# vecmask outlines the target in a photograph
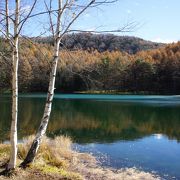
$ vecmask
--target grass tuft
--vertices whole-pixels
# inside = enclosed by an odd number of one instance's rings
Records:
[[[46,137],[43,138],[40,148],[38,152],[37,157],[35,160],[35,163],[38,163],[44,161],[43,163],[47,164],[60,168],[60,167],[64,167],[64,168],[68,167],[69,161],[72,157],[72,149],[71,151],[72,142],[70,138],[64,136],[60,136],[53,139],[50,139]],[[34,138],[33,136],[26,138],[23,140],[23,144],[20,144],[18,150],[18,156],[20,159],[24,159],[27,154],[27,153]]]
[[[82,178],[80,174],[72,172],[69,172],[69,171],[62,168],[58,168],[55,166],[46,165],[42,166],[37,166],[38,165],[34,166],[34,167],[44,173],[51,174],[58,174],[62,177],[67,179],[78,180],[82,180]]]

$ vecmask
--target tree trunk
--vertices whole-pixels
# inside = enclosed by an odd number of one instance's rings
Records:
[[[15,47],[13,49],[13,55],[12,72],[12,119],[11,126],[10,139],[11,147],[10,160],[8,165],[8,169],[14,169],[16,165],[17,149],[17,124],[18,106],[18,63],[19,59],[18,52],[18,39],[16,39],[15,43]]]
[[[20,166],[22,167],[26,167],[26,166],[34,161],[36,155],[40,145],[42,138],[46,131],[50,116],[52,105],[52,103],[54,95],[55,84],[56,72],[58,60],[59,51],[59,47],[60,39],[59,41],[55,46],[55,54],[53,58],[51,70],[49,86],[47,96],[44,112],[43,117],[41,121],[41,123],[35,138],[27,155],[25,159],[21,164]]]
[[[46,102],[43,116],[42,120],[35,138],[25,159],[21,164],[20,166],[22,167],[26,167],[29,164],[33,162],[38,151],[42,138],[46,132],[47,127],[49,120],[51,111],[53,98],[54,96],[55,82],[57,66],[58,61],[59,57],[59,48],[61,39],[60,36],[61,19],[62,9],[62,0],[58,0],[58,3],[59,7],[57,20],[56,35],[54,41],[54,56],[52,60],[51,71],[50,76],[49,85]]]
[[[7,169],[8,170],[14,169],[16,165],[17,149],[17,125],[18,107],[18,72],[19,54],[18,50],[19,44],[19,36],[18,32],[19,20],[20,2],[20,0],[16,0],[15,3],[16,3],[15,14],[14,33],[14,42],[13,46],[12,63],[12,117],[11,128],[10,137],[11,149],[10,158]],[[8,0],[6,3],[7,8],[8,10]],[[9,36],[9,34],[6,35]],[[9,31],[8,29],[6,30]],[[6,32],[8,33],[10,32]],[[8,22],[8,19],[7,20]]]
[[[61,19],[63,11],[63,0],[57,0],[58,4],[58,13],[56,26],[56,30],[54,42],[54,48],[55,46],[54,53],[54,57],[52,61],[52,65],[51,70],[49,85],[47,96],[46,103],[42,120],[39,128],[35,138],[25,159],[21,164],[20,166],[22,167],[26,167],[29,164],[33,162],[38,151],[43,136],[46,132],[47,126],[49,121],[54,94],[55,82],[56,74],[59,52],[59,46],[62,38],[69,28],[73,23],[89,6],[95,2],[95,0],[93,0],[78,13],[72,21],[68,24],[63,33],[61,31],[62,24],[61,23]],[[64,4],[64,10],[65,10],[68,4],[68,1],[65,1]],[[51,22],[51,15],[50,18],[50,24],[52,25],[51,29],[53,29],[53,26]]]

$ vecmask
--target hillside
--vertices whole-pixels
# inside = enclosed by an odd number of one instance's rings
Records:
[[[65,36],[62,41],[62,48],[70,50],[97,50],[100,52],[117,50],[129,53],[130,54],[134,54],[138,52],[143,50],[156,49],[165,45],[161,43],[157,43],[149,41],[144,40],[136,37],[124,36],[118,36],[111,34],[102,34],[82,33],[76,33],[74,34],[70,34]],[[35,41],[41,43],[48,43],[52,44],[52,38],[50,37],[46,37],[42,38],[34,38]]]
[[[96,50],[92,51],[78,50],[73,51],[65,50],[60,50],[60,61],[58,65],[56,83],[56,91],[67,92],[94,90],[111,90],[121,92],[134,92],[132,93],[150,92],[158,94],[178,94],[180,90],[180,42],[176,43],[170,44],[158,49],[141,51],[133,55],[131,55],[125,52],[115,51],[109,51],[99,52]],[[49,75],[50,62],[52,57],[52,51],[53,47],[49,44],[37,43],[32,43],[21,39],[20,44],[19,82],[19,90],[30,92],[36,91],[42,92],[47,90]],[[10,83],[11,77],[11,71],[10,67],[11,61],[9,52],[10,50],[2,39],[0,42],[0,51],[6,54],[6,58],[0,57],[0,90],[5,91],[11,87]]]

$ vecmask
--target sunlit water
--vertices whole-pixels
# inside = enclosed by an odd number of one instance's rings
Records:
[[[133,96],[127,95],[123,96],[117,95],[56,95],[53,105],[53,109],[50,122],[48,129],[48,136],[52,137],[56,135],[65,134],[70,135],[74,140],[76,149],[80,151],[90,152],[96,155],[101,163],[106,166],[117,168],[128,167],[136,167],[143,170],[156,172],[166,179],[180,179],[180,100],[180,96]],[[18,125],[19,131],[19,140],[26,136],[35,133],[42,116],[45,100],[45,94],[26,94],[19,97],[19,121]],[[8,140],[11,115],[11,98],[8,96],[0,96],[0,141]]]

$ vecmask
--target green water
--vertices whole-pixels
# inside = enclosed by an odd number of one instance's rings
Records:
[[[48,128],[48,136],[52,137],[56,135],[65,134],[70,135],[74,140],[78,149],[82,151],[86,151],[94,153],[96,155],[100,154],[104,156],[102,163],[105,165],[117,168],[126,167],[136,167],[148,171],[155,171],[167,179],[170,179],[174,176],[180,179],[180,96],[137,96],[105,95],[56,95],[55,99],[53,103],[53,108],[50,121]],[[19,97],[19,121],[18,125],[19,133],[19,139],[21,139],[25,136],[35,133],[43,113],[45,98],[45,94],[26,94]],[[4,141],[9,139],[9,134],[11,107],[11,99],[7,96],[0,96],[0,140]]]

